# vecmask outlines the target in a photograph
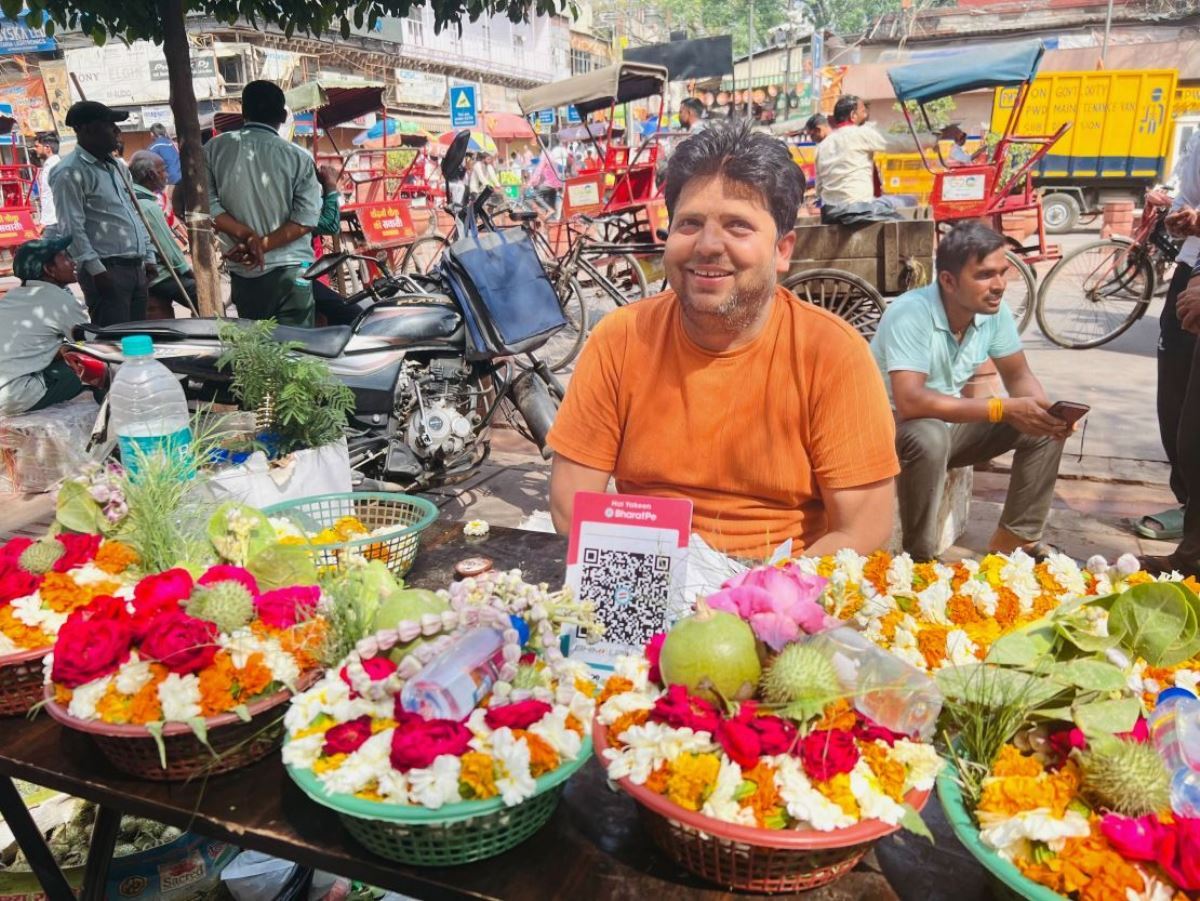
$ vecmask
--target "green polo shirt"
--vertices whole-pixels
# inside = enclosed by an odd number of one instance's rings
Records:
[[[934,282],[903,294],[890,304],[882,318],[877,332],[871,343],[872,352],[883,376],[890,400],[892,392],[889,373],[897,371],[914,371],[926,374],[926,387],[947,395],[958,396],[971,377],[986,360],[1003,358],[1021,350],[1022,346],[1010,308],[1004,303],[996,314],[977,314],[960,341],[955,339],[947,320],[938,285]]]

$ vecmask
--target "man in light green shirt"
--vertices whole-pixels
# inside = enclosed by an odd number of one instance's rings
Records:
[[[158,274],[148,285],[149,299],[147,310],[148,318],[174,318],[173,302],[182,306],[196,308],[196,285],[191,267],[181,250],[168,224],[158,198],[167,183],[166,167],[162,158],[151,151],[139,151],[131,158],[129,166],[135,195],[148,223],[152,236],[166,254],[165,260],[160,253]],[[184,292],[171,274],[173,270],[177,276]]]
[[[318,223],[323,200],[311,157],[304,150],[281,137],[277,130],[287,118],[282,89],[266,80],[248,83],[242,94],[243,127],[237,131],[216,136],[204,147],[208,167],[210,209],[216,230],[236,242],[230,251],[231,299],[241,317],[256,319],[274,318],[281,324],[310,327],[315,323],[311,284],[301,276],[314,259],[310,234]]]

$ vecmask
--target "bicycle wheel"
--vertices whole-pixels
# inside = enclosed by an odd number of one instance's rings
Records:
[[[581,349],[588,332],[587,313],[587,302],[583,288],[575,278],[571,278],[564,296],[560,293],[560,301],[566,324],[549,338],[546,343],[534,351],[537,358],[545,362],[552,371],[560,371],[573,361]],[[521,369],[531,368],[531,361],[525,355],[518,355],[514,360]],[[552,273],[551,283],[556,281]]]
[[[1048,339],[1061,346],[1072,349],[1085,349],[1101,346],[1125,332],[1144,312],[1150,300],[1155,280],[1150,264],[1142,249],[1125,242],[1111,239],[1089,243],[1065,255],[1046,277],[1037,294],[1036,313],[1039,326]]]
[[[636,258],[629,254],[622,253],[595,258],[590,261],[609,284],[623,299],[622,304],[642,299],[647,296],[647,287],[644,274]],[[581,274],[580,283],[590,294],[590,304],[596,307],[597,301],[616,304],[616,299],[590,276]]]
[[[1004,301],[1009,307],[1016,323],[1018,334],[1022,334],[1029,324],[1033,316],[1036,298],[1036,289],[1033,271],[1021,258],[1009,250],[1005,255],[1010,268],[1007,277],[1007,284],[1004,295]]]
[[[413,242],[408,248],[401,264],[401,272],[405,274],[428,274],[435,269],[440,262],[443,253],[450,244],[444,236],[434,234],[422,237]]]
[[[881,295],[872,285],[851,273],[835,269],[817,269],[798,273],[785,279],[781,286],[794,292],[800,300],[814,304],[842,318],[869,341],[875,334],[885,308]]]

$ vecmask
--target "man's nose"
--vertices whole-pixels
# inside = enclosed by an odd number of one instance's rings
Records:
[[[711,222],[705,224],[701,229],[697,237],[696,252],[702,255],[721,255],[724,251],[724,244],[720,224]]]

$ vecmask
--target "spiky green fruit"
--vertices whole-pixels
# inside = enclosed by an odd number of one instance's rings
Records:
[[[65,553],[65,548],[62,543],[52,538],[44,538],[32,544],[21,553],[18,562],[20,567],[28,573],[41,575],[51,571],[53,567]]]
[[[1083,788],[1087,796],[1096,803],[1116,813],[1131,817],[1137,817],[1164,811],[1170,807],[1170,775],[1152,743],[1114,739],[1109,741],[1095,741],[1080,757],[1080,765],[1083,777]]]
[[[780,712],[791,719],[806,719],[820,713],[824,706],[841,695],[841,687],[832,663],[820,650],[805,644],[787,645],[767,668],[759,685],[763,697],[768,703],[788,705]]]
[[[193,593],[187,604],[187,613],[191,616],[212,622],[224,633],[231,633],[247,625],[253,620],[255,613],[253,598],[248,590],[242,584],[232,581],[221,581],[199,589]]]

